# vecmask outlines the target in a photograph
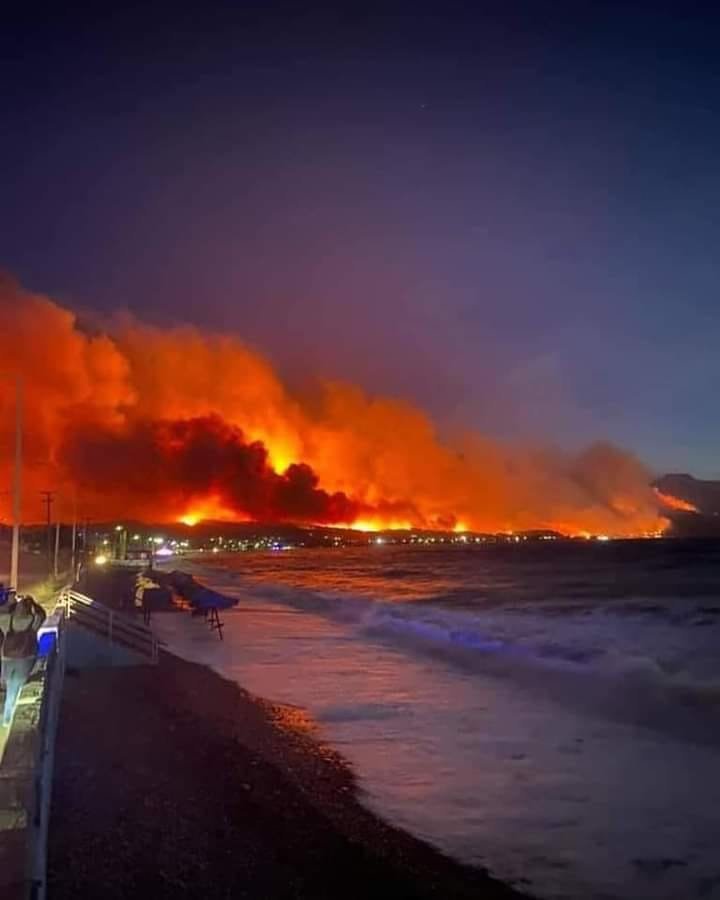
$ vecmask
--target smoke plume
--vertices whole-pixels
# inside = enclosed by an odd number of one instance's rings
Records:
[[[637,534],[658,529],[658,502],[650,487],[651,473],[633,455],[602,441],[577,454],[526,447],[508,447],[471,431],[450,441],[441,440],[431,419],[419,409],[395,398],[370,396],[358,386],[335,382],[320,383],[312,400],[292,394],[267,360],[233,336],[202,333],[188,326],[162,330],[128,319],[100,331],[81,326],[75,313],[46,297],[30,293],[8,277],[0,279],[2,377],[0,381],[0,511],[6,519],[10,498],[1,492],[11,483],[14,415],[14,373],[21,373],[24,386],[24,519],[40,519],[40,489],[58,489],[61,515],[69,516],[74,502],[84,517],[162,521],[213,516],[388,527],[462,528],[492,531],[550,527],[569,533]]]

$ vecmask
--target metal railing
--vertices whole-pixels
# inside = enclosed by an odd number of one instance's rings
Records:
[[[66,589],[61,594],[61,603],[68,621],[75,621],[90,631],[107,639],[109,646],[116,644],[148,659],[151,663],[156,664],[158,660],[158,641],[151,629],[114,610],[110,609],[97,601],[72,589]]]
[[[55,740],[58,722],[66,660],[64,620],[60,620],[54,644],[45,660],[44,687],[38,728],[41,736],[35,770],[35,805],[32,818],[31,872],[32,878],[31,900],[44,900],[46,892],[47,843],[54,762]]]

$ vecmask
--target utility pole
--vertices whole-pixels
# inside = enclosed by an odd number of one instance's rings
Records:
[[[40,491],[43,498],[43,502],[46,506],[47,536],[47,555],[48,575],[52,570],[52,543],[51,510],[54,499],[55,491]]]
[[[58,574],[58,560],[59,550],[60,528],[60,523],[58,519],[55,525],[55,536],[54,559],[54,565],[53,569],[54,577],[57,578]]]
[[[77,529],[77,494],[75,493],[73,497],[73,516],[72,527],[71,550],[71,563],[72,583],[74,584],[76,580],[76,551]]]
[[[15,460],[13,484],[13,527],[11,557],[10,587],[17,591],[18,586],[19,540],[21,496],[22,448],[22,389],[23,385],[21,376],[16,376],[16,423],[15,446]]]

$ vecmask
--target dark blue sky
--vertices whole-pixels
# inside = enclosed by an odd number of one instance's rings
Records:
[[[293,381],[325,373],[420,401],[447,427],[470,423],[500,437],[534,436],[568,446],[602,436],[632,447],[654,467],[719,476],[720,258],[720,18],[691,3],[460,4],[363,6],[360,12],[296,4],[220,5],[98,13],[94,20],[71,14],[41,23],[15,19],[0,34],[3,136],[0,145],[0,262],[29,286],[77,306],[105,311],[122,305],[147,318],[237,331],[268,354]]]

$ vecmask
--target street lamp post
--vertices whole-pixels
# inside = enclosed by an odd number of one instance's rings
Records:
[[[60,533],[60,521],[58,517],[55,526],[55,534],[54,557],[53,574],[56,579],[58,576],[58,559],[59,555]]]
[[[77,495],[75,491],[73,495],[73,516],[72,527],[71,550],[71,563],[72,583],[74,584],[76,580],[76,551],[77,529]]]
[[[14,475],[13,480],[13,524],[11,558],[10,587],[16,591],[18,587],[19,539],[21,507],[22,441],[22,378],[18,375],[16,379],[16,418]]]

